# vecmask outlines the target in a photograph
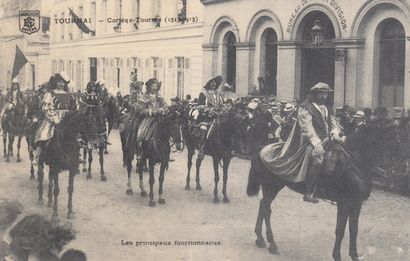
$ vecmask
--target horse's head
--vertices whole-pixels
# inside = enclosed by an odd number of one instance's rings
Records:
[[[183,123],[182,119],[183,109],[182,104],[171,104],[169,107],[169,111],[166,115],[162,116],[159,122],[160,126],[158,127],[163,130],[163,135],[168,137],[176,147],[177,151],[182,151],[184,147],[183,134],[182,129]]]

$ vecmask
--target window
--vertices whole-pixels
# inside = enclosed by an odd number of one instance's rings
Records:
[[[65,23],[61,23],[60,26],[61,29],[60,34],[60,40],[64,41],[62,40],[64,40],[65,32]],[[61,12],[61,18],[63,18],[64,20],[65,16],[64,11],[62,14]]]
[[[62,60],[60,60],[59,63],[58,73],[64,71],[65,70],[64,65],[64,61]]]
[[[83,72],[82,63],[79,59],[77,62],[76,74],[76,78],[77,90],[81,89],[83,82]]]
[[[54,60],[52,62],[52,73],[53,75],[57,73],[57,62],[58,61]]]
[[[96,32],[96,2],[94,1],[95,2],[91,2],[91,20],[92,26],[91,30],[95,30],[93,31]],[[92,34],[90,35],[96,35],[94,34],[96,33]]]
[[[102,13],[104,21],[103,26],[103,32],[106,33],[107,31],[107,24],[106,19],[108,18],[107,15],[107,0],[103,0],[102,3]]]
[[[177,13],[178,19],[181,24],[184,24],[186,20],[187,14],[187,1],[185,0],[178,0],[177,9]]]
[[[184,75],[185,61],[184,57],[176,57],[176,79],[177,93],[177,97],[181,98],[182,100],[184,97]]]
[[[83,16],[83,6],[80,6],[79,9],[78,15],[81,19]],[[80,30],[78,30],[79,34],[79,38],[82,39],[83,37],[83,32]]]
[[[43,17],[41,18],[42,20],[42,25],[41,27],[42,33],[45,33],[50,30],[50,18],[48,17]],[[54,16],[55,18],[57,17],[55,16]]]
[[[404,86],[405,64],[405,36],[404,29],[401,23],[394,19],[387,19],[381,23],[380,52],[380,74],[379,85],[379,104],[388,107],[404,107]]]
[[[159,58],[157,57],[152,57],[152,70],[153,68],[152,76],[153,78],[157,78],[158,80],[159,73],[158,75],[159,63]]]
[[[133,18],[139,18],[140,16],[140,0],[134,0]],[[135,19],[135,21],[133,25],[134,25],[135,30],[138,30],[139,28],[139,22],[138,24],[139,19]]]

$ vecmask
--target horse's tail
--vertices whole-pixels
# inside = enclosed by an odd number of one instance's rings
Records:
[[[253,156],[251,162],[251,167],[249,172],[247,188],[247,195],[250,196],[254,196],[258,195],[261,186],[260,173],[261,169],[260,168],[260,161],[259,156],[258,154]]]

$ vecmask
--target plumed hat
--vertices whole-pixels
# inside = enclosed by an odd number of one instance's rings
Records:
[[[149,92],[150,92],[151,88],[151,87],[153,84],[157,84],[158,86],[158,91],[159,91],[161,86],[161,82],[157,82],[159,81],[155,78],[152,78],[150,79],[145,83],[146,87],[146,91]]]
[[[63,71],[55,75],[56,76],[56,80],[58,81],[61,80],[65,82],[67,85],[70,81],[70,78],[69,77],[65,71]]]

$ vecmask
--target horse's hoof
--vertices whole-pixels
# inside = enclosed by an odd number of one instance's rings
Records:
[[[162,198],[158,200],[158,203],[161,204],[165,204],[165,202],[166,204],[165,199],[162,199]]]
[[[92,178],[90,174],[89,173],[86,177],[87,179],[91,179]]]
[[[185,188],[186,191],[190,191],[190,186],[188,185],[186,185]]]
[[[218,204],[216,203],[220,203],[220,201],[218,197],[216,197],[213,199],[213,203]]]
[[[75,217],[75,216],[73,212],[68,212],[67,217],[67,219],[74,219]]]
[[[361,259],[359,257],[355,256],[351,256],[352,261],[360,261]]]
[[[152,207],[156,207],[156,205],[155,201],[149,201],[149,206]]]
[[[59,218],[57,213],[53,213],[51,220],[52,223],[57,224],[59,223]]]
[[[10,161],[10,159],[8,158],[6,158],[5,162],[9,163]]]
[[[82,169],[83,173],[86,173],[88,171],[86,170],[88,169],[84,168]]]
[[[275,255],[279,255],[278,247],[276,245],[272,244],[271,243],[268,249],[269,253]]]
[[[38,199],[37,202],[38,205],[42,206],[43,204],[43,199]]]
[[[107,180],[106,176],[101,176],[101,181],[106,182],[104,181],[108,181]]]
[[[229,198],[226,197],[223,199],[223,203],[230,203],[230,202]]]
[[[255,243],[258,248],[266,248],[266,244],[264,240],[262,239],[257,239],[256,238]]]
[[[16,162],[19,163],[22,161],[20,158],[17,158]]]
[[[141,193],[141,197],[144,198],[148,197],[147,196],[147,192],[146,191],[142,191]]]
[[[196,188],[197,191],[202,191],[202,189],[201,185],[197,185]]]
[[[50,209],[53,205],[53,202],[51,201],[49,201],[47,205]]]
[[[130,189],[127,189],[126,194],[128,195],[132,195],[133,193],[134,192]]]
[[[110,153],[108,151],[104,151],[104,155],[105,153],[106,155]]]

